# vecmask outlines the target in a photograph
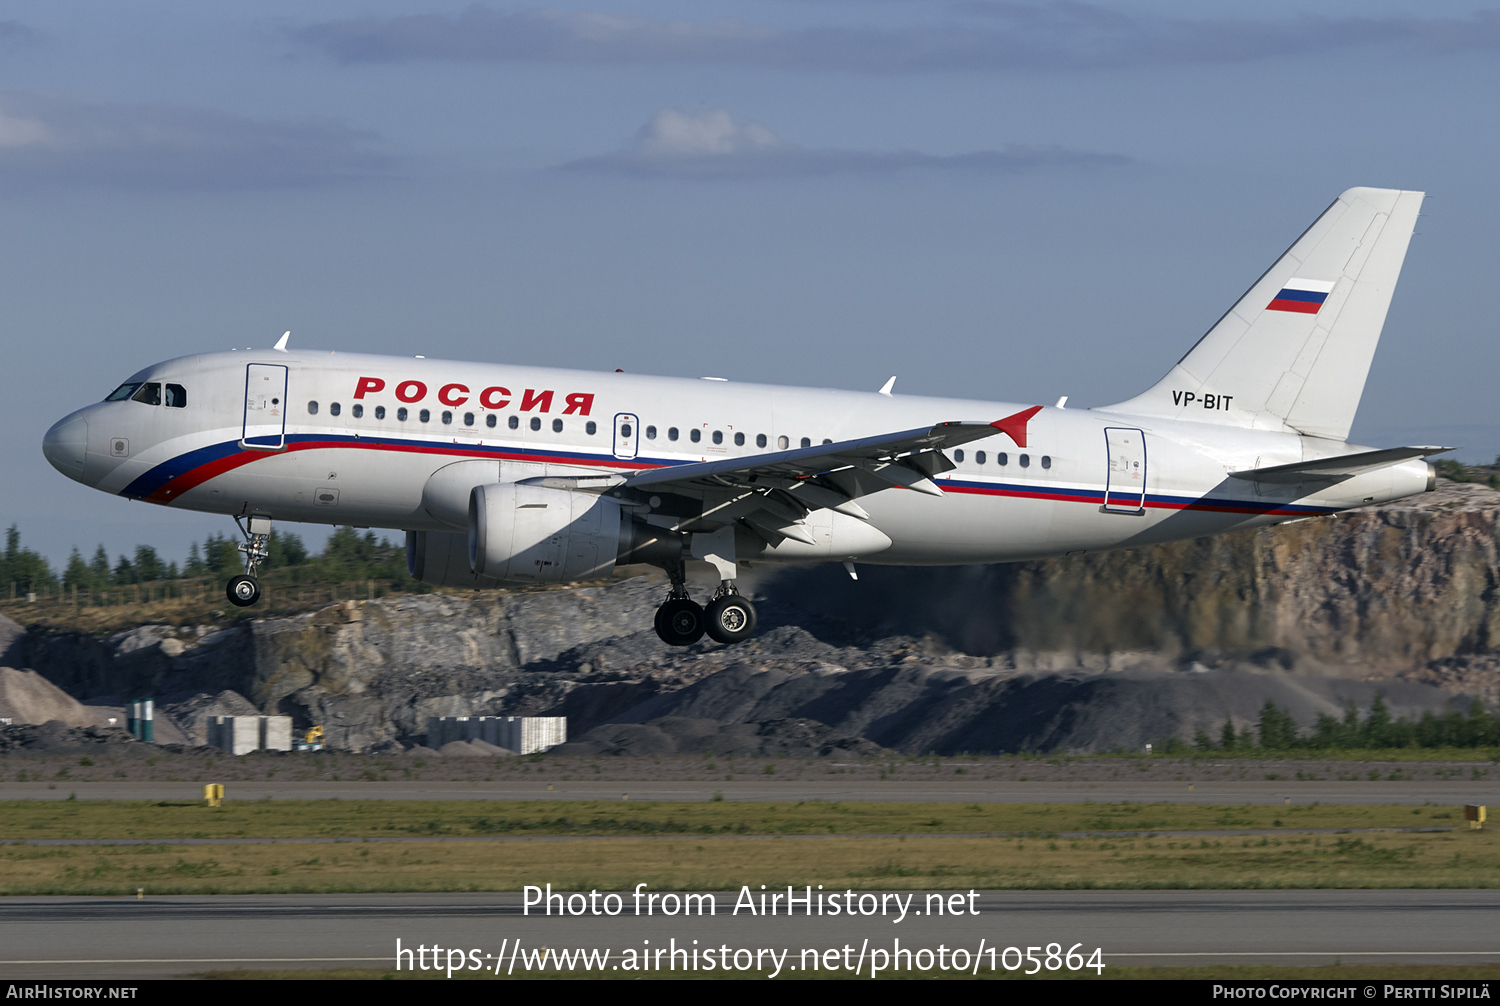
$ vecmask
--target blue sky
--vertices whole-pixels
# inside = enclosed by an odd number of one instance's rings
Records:
[[[227,521],[110,499],[53,473],[38,451],[46,427],[146,363],[194,352],[270,343],[287,328],[302,346],[873,389],[895,372],[901,392],[1085,405],[1123,400],[1155,381],[1341,189],[1358,184],[1429,191],[1352,438],[1373,445],[1450,442],[1467,461],[1500,454],[1500,428],[1490,394],[1496,367],[1496,93],[1500,93],[1500,9],[1453,3],[1116,3],[866,0],[478,5],[385,0],[335,3],[9,3],[0,19],[0,324],[12,379],[0,409],[6,430],[0,518],[55,560],[103,541],[113,554],[147,541],[172,556]]]

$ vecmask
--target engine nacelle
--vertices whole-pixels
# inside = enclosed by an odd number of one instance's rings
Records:
[[[472,573],[468,557],[468,535],[462,532],[407,531],[406,547],[408,571],[415,579],[437,586],[461,588],[488,589],[500,586],[499,581]]]
[[[553,583],[608,575],[614,569],[621,544],[622,509],[615,499],[582,493],[514,483],[495,483],[473,487],[469,502],[468,558],[470,569],[477,575],[499,581],[531,583]]]

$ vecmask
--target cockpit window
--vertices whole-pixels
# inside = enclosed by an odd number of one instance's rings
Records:
[[[165,403],[166,407],[182,408],[186,407],[187,399],[185,388],[180,384],[165,384]]]
[[[141,385],[140,382],[126,382],[109,394],[105,400],[106,402],[121,401],[129,399]]]
[[[142,384],[131,400],[155,406],[161,405],[161,384],[154,382]]]

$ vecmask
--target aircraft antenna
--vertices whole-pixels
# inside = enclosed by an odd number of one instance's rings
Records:
[[[892,397],[892,390],[897,377],[893,375],[879,390],[879,394],[889,397]]]
[[[275,344],[273,348],[278,351],[285,352],[287,351],[287,345],[291,331],[286,331]]]

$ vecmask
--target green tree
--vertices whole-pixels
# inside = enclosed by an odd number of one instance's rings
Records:
[[[85,590],[90,589],[94,583],[94,574],[89,565],[83,558],[78,548],[74,545],[62,578],[65,587],[75,588]]]
[[[1258,727],[1260,746],[1267,749],[1280,750],[1293,747],[1297,740],[1297,730],[1295,722],[1287,711],[1278,708],[1268,698],[1260,713]]]
[[[1376,748],[1390,745],[1391,724],[1391,716],[1382,692],[1377,692],[1372,702],[1369,714],[1359,729],[1359,739],[1363,747]]]
[[[1236,731],[1231,717],[1227,716],[1225,722],[1221,730],[1220,741],[1220,749],[1228,751],[1234,750],[1236,746]]]
[[[92,589],[99,589],[109,584],[111,573],[111,568],[108,556],[103,543],[98,546],[90,564],[90,569],[93,575]]]
[[[139,582],[139,576],[133,564],[129,558],[122,554],[119,558],[112,572],[110,582],[115,585],[127,585]]]
[[[1195,733],[1194,745],[1195,749],[1201,752],[1208,752],[1214,750],[1214,744],[1208,733],[1201,729]]]
[[[148,545],[137,545],[134,550],[133,568],[137,577],[140,582],[146,582],[166,579],[168,571],[167,565],[163,563],[155,548]]]
[[[18,526],[12,523],[6,532],[5,550],[0,555],[0,588],[8,591],[13,583],[18,594],[56,585],[57,578],[46,559],[34,551],[21,546]]]
[[[308,558],[308,551],[299,536],[288,534],[284,534],[277,530],[273,530],[268,537],[268,550],[267,567],[272,568],[284,568],[304,564]]]

